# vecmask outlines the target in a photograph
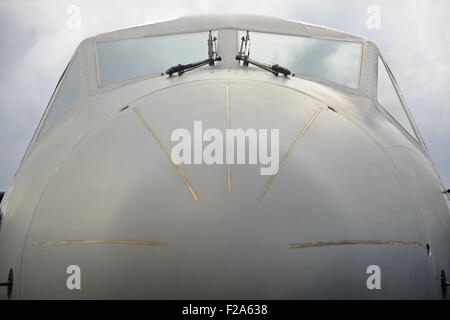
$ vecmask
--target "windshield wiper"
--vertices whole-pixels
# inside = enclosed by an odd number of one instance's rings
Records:
[[[217,39],[215,36],[213,39],[211,30],[210,29],[208,40],[208,59],[203,60],[201,61],[183,65],[179,64],[171,67],[164,72],[170,76],[176,73],[180,76],[184,73],[193,70],[202,66],[207,65],[214,66],[216,61],[221,61],[221,57],[217,56],[217,52],[215,50],[215,42]]]
[[[272,65],[265,63],[260,62],[249,58],[250,54],[250,42],[249,33],[247,30],[246,37],[241,37],[241,44],[239,54],[236,56],[236,60],[243,61],[243,66],[247,66],[251,64],[265,70],[270,72],[276,76],[282,74],[286,77],[291,74],[290,70],[277,64]]]

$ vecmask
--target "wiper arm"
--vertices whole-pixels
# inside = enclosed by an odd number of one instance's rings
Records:
[[[251,59],[246,56],[242,56],[238,55],[237,54],[236,59],[237,60],[243,61],[245,67],[249,65],[247,64],[251,64],[270,72],[277,76],[280,74],[282,74],[286,77],[291,74],[290,70],[277,64],[272,65],[256,61],[256,60]]]
[[[178,73],[178,76],[180,76],[184,73],[200,67],[208,64],[210,65],[214,65],[215,61],[221,61],[221,57],[219,55],[218,57],[210,58],[194,63],[187,64],[185,65],[179,64],[175,66],[171,67],[165,71],[165,74],[167,74],[171,77],[174,73]]]
[[[187,64],[184,65],[180,64],[171,67],[164,72],[170,76],[177,72],[179,77],[184,73],[193,70],[202,66],[207,65],[214,66],[216,61],[221,61],[221,57],[217,55],[216,51],[214,49],[214,44],[217,39],[215,36],[213,39],[211,30],[210,29],[208,40],[208,59],[203,60],[198,62]]]
[[[241,40],[240,53],[236,56],[236,60],[243,61],[243,66],[247,66],[250,64],[254,65],[260,68],[270,72],[276,76],[282,74],[286,77],[291,74],[290,70],[277,64],[272,65],[265,63],[260,62],[249,58],[250,54],[250,43],[249,32],[247,31],[246,37],[242,37]]]

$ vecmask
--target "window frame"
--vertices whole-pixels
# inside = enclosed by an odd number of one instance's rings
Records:
[[[401,93],[397,82],[391,70],[383,57],[379,51],[376,57],[376,74],[375,85],[374,100],[379,110],[381,110],[394,125],[411,141],[418,145],[423,146],[423,143],[420,134],[419,134],[415,123],[407,107],[403,97]],[[378,96],[379,62],[381,61],[388,75],[395,92],[400,103],[414,132],[414,136],[393,116],[389,113],[386,109],[378,100]]]
[[[219,37],[219,31],[222,29],[206,29],[204,30],[199,30],[187,32],[171,33],[165,34],[149,35],[138,37],[134,37],[119,39],[109,39],[93,41],[92,44],[94,56],[95,64],[95,74],[97,89],[102,90],[106,88],[115,88],[120,87],[127,84],[149,79],[156,78],[162,76],[161,71],[152,73],[124,78],[119,81],[107,84],[103,84],[101,81],[101,76],[97,43],[103,43],[116,42],[130,40],[141,40],[160,37],[179,36],[200,33],[207,33],[211,30],[213,34],[218,33],[215,36]],[[208,52],[208,48],[205,44],[205,59],[207,58]],[[216,45],[217,51],[219,51],[218,44],[219,41],[217,39]]]
[[[42,140],[46,137],[58,127],[68,115],[73,111],[75,106],[80,103],[81,97],[81,78],[79,53],[77,51],[67,65],[59,79],[45,111],[40,121],[37,129],[32,140],[32,143],[37,142]],[[41,135],[42,129],[48,117],[49,112],[53,107],[56,97],[57,97],[70,69],[73,65],[76,60],[77,64],[77,78],[78,82],[77,89],[77,99],[67,110],[63,115],[48,128],[46,132]]]
[[[332,84],[340,88],[344,88],[348,90],[355,91],[359,91],[361,88],[361,81],[363,70],[363,64],[365,48],[365,43],[361,41],[345,39],[341,39],[324,37],[310,36],[281,33],[269,32],[249,29],[250,37],[251,40],[251,32],[258,33],[268,34],[272,35],[281,36],[301,38],[322,40],[327,41],[335,41],[340,42],[355,43],[360,45],[357,67],[356,80],[355,87],[349,86],[339,82],[334,81],[334,80],[318,76],[309,75],[298,72],[294,70],[290,70],[295,74],[295,77],[302,78],[308,80],[313,80],[328,85]],[[239,32],[245,32],[248,30],[235,29],[238,47],[238,49],[241,42]],[[249,65],[250,68],[254,68],[254,70],[260,70],[257,68]]]

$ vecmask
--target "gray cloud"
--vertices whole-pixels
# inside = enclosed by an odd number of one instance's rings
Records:
[[[96,1],[80,0],[63,1],[49,0],[20,0],[0,2],[0,39],[2,46],[0,53],[0,133],[2,137],[2,156],[0,160],[0,189],[5,189],[9,183],[31,138],[59,77],[79,42],[85,38],[102,32],[169,19],[182,15],[215,12],[235,12],[265,14],[327,26],[367,37],[378,44],[395,75],[441,176],[446,184],[450,186],[450,128],[450,116],[447,87],[450,80],[450,29],[446,20],[450,7],[450,2],[445,0],[404,0],[398,1],[376,0],[357,0],[337,1],[333,0],[273,1],[228,1],[167,1],[124,0],[116,1],[100,0]],[[366,10],[372,4],[381,8],[381,30],[370,30],[366,27],[367,15]],[[66,9],[73,4],[81,8],[81,30],[69,30],[66,25],[68,16]]]

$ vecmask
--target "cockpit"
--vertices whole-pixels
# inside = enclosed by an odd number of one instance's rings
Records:
[[[251,70],[257,72],[271,72],[276,76],[304,79],[328,86],[346,93],[370,98],[385,116],[398,127],[400,131],[412,141],[421,144],[420,138],[395,80],[377,48],[373,43],[362,38],[330,29],[291,22],[283,22],[278,28],[270,25],[265,26],[262,19],[260,25],[256,24],[250,28],[244,23],[229,26],[233,23],[214,23],[202,28],[193,25],[183,28],[182,23],[163,32],[163,28],[152,28],[152,25],[114,32],[87,39],[78,49],[60,80],[35,136],[39,139],[72,108],[84,98],[95,93],[103,92],[147,80],[158,79],[162,81],[168,77],[184,76],[187,71],[197,72],[203,70]],[[173,22],[165,22],[166,26]],[[85,47],[84,51],[79,49]]]

